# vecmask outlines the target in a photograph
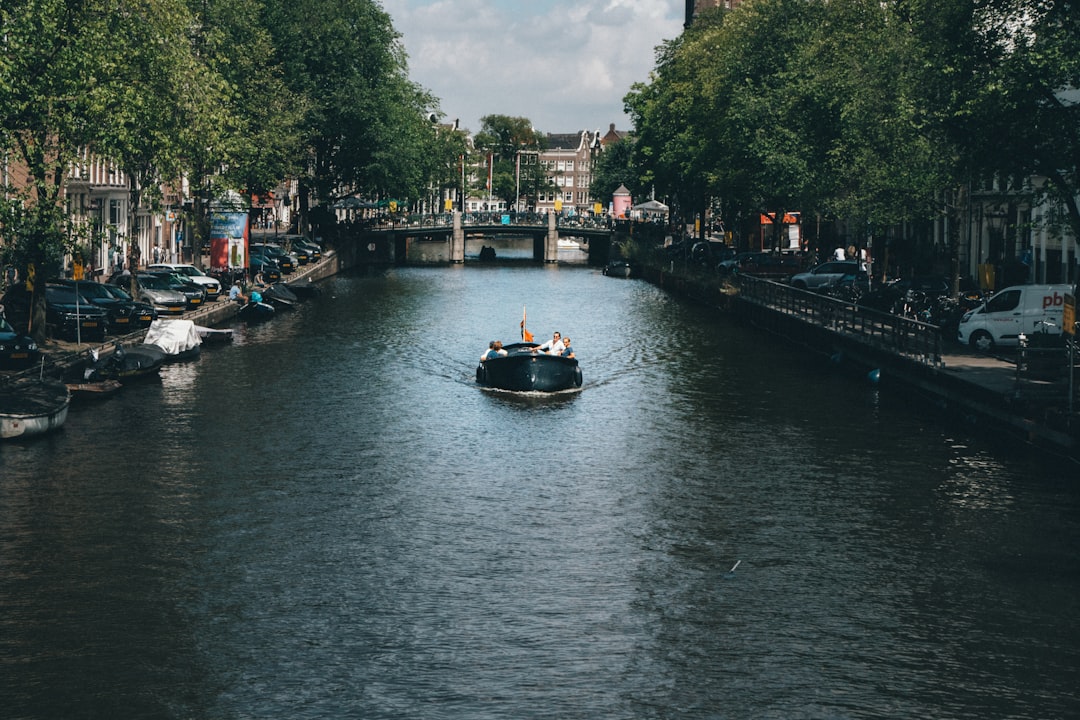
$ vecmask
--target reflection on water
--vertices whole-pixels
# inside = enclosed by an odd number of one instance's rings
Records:
[[[520,264],[389,270],[328,280],[322,295],[262,326],[237,326],[236,340],[100,404],[73,408],[65,431],[40,441],[0,446],[0,662],[0,694],[11,717],[733,718],[844,717],[1046,718],[1076,716],[1080,644],[1074,622],[1080,595],[1078,496],[1072,468],[1047,465],[958,433],[909,400],[836,374],[829,365],[638,281],[608,278],[588,267]],[[489,391],[474,384],[475,362],[490,338],[517,339],[524,307],[537,338],[558,330],[573,337],[586,382],[578,391],[544,397]]]

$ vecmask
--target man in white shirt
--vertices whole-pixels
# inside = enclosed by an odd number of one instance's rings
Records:
[[[536,348],[538,351],[550,353],[556,355],[561,355],[564,348],[560,333],[557,331],[553,333],[552,340],[547,341]]]

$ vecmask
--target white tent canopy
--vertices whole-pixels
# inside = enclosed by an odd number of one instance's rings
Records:
[[[668,212],[668,206],[654,199],[649,200],[633,206],[633,210],[637,211],[654,212]]]

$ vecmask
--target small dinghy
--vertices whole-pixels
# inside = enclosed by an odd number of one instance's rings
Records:
[[[71,396],[67,386],[63,383],[51,380],[33,379],[0,384],[0,439],[12,439],[29,437],[46,433],[62,427],[67,417]]]
[[[228,343],[233,341],[234,331],[230,328],[219,329],[196,325],[196,330],[203,344],[221,344]]]
[[[167,353],[156,345],[146,343],[128,348],[120,346],[113,353],[95,361],[87,371],[86,380],[93,382],[104,380],[116,380],[122,383],[157,375],[166,361]]]
[[[113,379],[106,379],[93,382],[65,383],[71,395],[73,401],[84,401],[104,399],[114,394],[122,387],[122,383]]]
[[[250,302],[241,307],[237,317],[250,324],[263,322],[275,316],[275,311],[274,307],[264,302]]]

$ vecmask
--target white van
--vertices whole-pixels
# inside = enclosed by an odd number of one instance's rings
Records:
[[[998,346],[1017,346],[1020,334],[1030,335],[1039,332],[1060,335],[1065,296],[1073,291],[1070,284],[1051,285],[1025,285],[1009,287],[996,293],[980,307],[965,314],[960,322],[957,333],[958,341],[979,350],[986,351]]]

